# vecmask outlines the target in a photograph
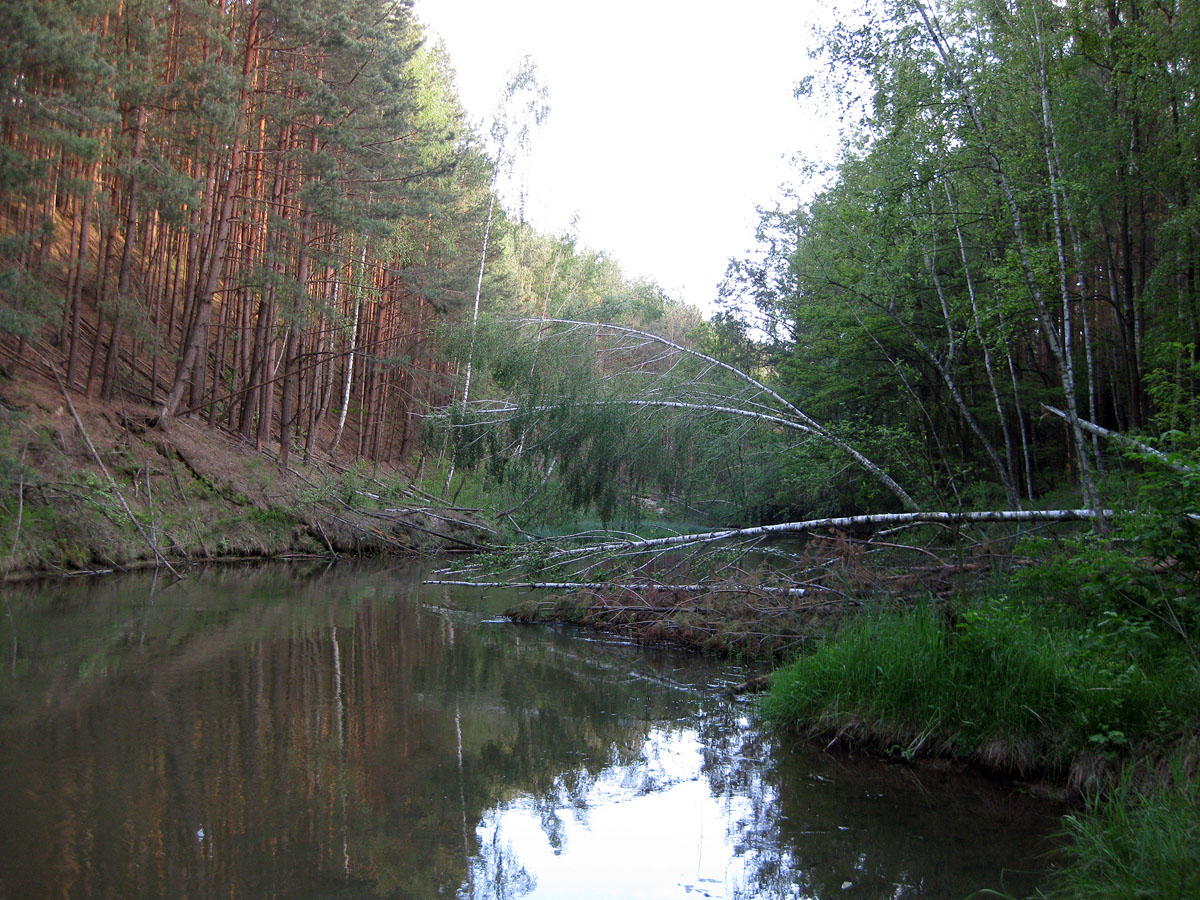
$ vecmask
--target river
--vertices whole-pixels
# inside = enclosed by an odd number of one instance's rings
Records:
[[[422,586],[422,566],[379,563],[274,564],[208,570],[175,584],[149,573],[3,589],[0,629],[0,900],[47,898],[697,898],[961,898],[986,887],[1022,896],[1044,884],[1057,811],[989,781],[942,769],[883,763],[796,745],[755,727],[750,703],[728,700],[721,690],[745,676],[732,664],[631,645],[575,630],[513,625],[496,616],[514,598],[502,592]]]

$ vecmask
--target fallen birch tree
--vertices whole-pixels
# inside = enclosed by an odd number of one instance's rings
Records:
[[[648,538],[608,533],[582,541],[563,538],[531,542],[507,554],[502,562],[471,563],[438,583],[553,591],[680,591],[705,593],[719,585],[747,587],[757,579],[741,562],[719,562],[741,552],[788,557],[788,552],[764,548],[764,540],[785,535],[807,536],[814,547],[834,533],[843,544],[825,560],[808,559],[803,567],[769,574],[782,593],[802,595],[811,587],[838,592],[827,573],[857,554],[876,567],[861,565],[861,584],[898,584],[921,567],[912,565],[912,553],[933,557],[937,565],[924,567],[933,574],[980,572],[988,568],[977,560],[967,561],[973,540],[980,548],[1016,540],[1028,529],[979,530],[983,524],[1033,526],[1080,522],[1102,525],[1114,512],[1102,507],[1048,509],[926,510],[881,466],[760,379],[709,354],[637,327],[557,318],[531,318],[499,323],[510,330],[493,339],[499,385],[507,394],[461,404],[434,417],[462,448],[486,446],[493,457],[532,455],[547,473],[593,451],[586,431],[572,430],[580,419],[597,416],[591,429],[602,437],[605,429],[646,430],[648,443],[664,428],[683,426],[697,432],[716,431],[718,421],[741,421],[776,436],[795,435],[798,441],[820,441],[840,452],[899,500],[906,511],[814,517],[744,528],[723,528]],[[929,546],[885,540],[889,533],[924,526],[953,530],[952,540],[922,532]],[[1178,471],[1187,471],[1153,448],[1080,420],[1086,430],[1129,445]],[[530,574],[508,581],[465,581],[499,564]],[[522,342],[521,331],[537,327],[537,342]],[[518,355],[531,343],[538,351],[532,363]],[[561,430],[570,432],[571,440],[547,441]],[[1070,421],[1071,415],[1046,406],[1048,412]],[[771,446],[786,451],[792,445],[781,439]],[[549,349],[557,340],[562,348],[557,355]],[[612,472],[629,462],[618,458]]]
[[[574,573],[575,579],[488,581],[461,578],[430,581],[434,583],[497,588],[560,590],[674,590],[705,593],[719,586],[804,596],[809,587],[839,591],[821,580],[824,574],[854,558],[853,566],[860,574],[868,572],[863,553],[884,550],[897,559],[909,552],[931,557],[938,565],[919,567],[904,562],[900,573],[864,579],[882,583],[904,572],[971,571],[978,566],[943,561],[924,547],[887,541],[875,543],[872,537],[883,529],[888,537],[899,529],[932,525],[954,528],[992,523],[1037,525],[1095,521],[1097,513],[1085,508],[1049,510],[1000,510],[965,512],[933,511],[816,518],[754,527],[722,529],[654,538],[623,537],[615,540],[602,540],[571,547],[535,543],[505,559],[509,570]],[[758,577],[759,586],[749,587],[756,579],[739,558],[683,585],[667,582],[674,575],[706,568],[694,558],[677,556],[680,551],[726,550],[747,553],[765,539],[789,534],[842,543],[823,558],[810,558],[787,574],[777,569],[769,573],[770,584]],[[482,574],[491,563],[486,561],[441,571],[439,576]],[[584,571],[595,571],[601,576],[583,580],[577,576]],[[798,555],[784,553],[785,562],[802,563]],[[663,571],[654,573],[658,581],[646,577],[656,564]],[[846,533],[867,531],[852,540]],[[1113,510],[1103,510],[1102,515],[1111,517]]]
[[[611,551],[650,551],[679,546],[687,546],[792,533],[801,534],[818,529],[834,529],[843,530],[871,527],[937,524],[953,526],[986,523],[1033,523],[1087,521],[1097,519],[1096,511],[1086,509],[985,511],[971,512],[918,512],[818,518],[802,521],[735,529],[724,529],[696,534],[683,534],[669,537],[616,541],[557,551],[543,557],[553,561],[570,559],[578,556]],[[1112,516],[1112,510],[1103,510],[1103,516]]]
[[[501,588],[515,590],[609,590],[617,586],[612,582],[601,581],[591,582],[571,581],[553,582],[484,581],[440,579],[427,579],[422,584],[434,586],[454,586],[484,588]],[[659,591],[696,593],[713,591],[713,583],[671,584],[646,581],[642,582],[620,583],[619,588],[626,591]],[[722,584],[719,589],[733,592],[746,593],[760,592],[802,596],[807,592],[808,588],[780,587],[766,585]]]
[[[448,430],[461,456],[469,456],[472,447],[491,439],[503,426],[515,426],[517,431],[502,443],[493,442],[492,455],[510,457],[532,452],[539,423],[551,431],[554,418],[600,410],[674,411],[686,415],[731,417],[827,443],[869,474],[910,512],[920,509],[916,499],[881,466],[840,435],[821,424],[789,400],[747,372],[700,351],[645,330],[621,325],[552,318],[507,319],[497,323],[500,328],[517,328],[518,336],[493,341],[498,355],[518,354],[526,347],[537,346],[538,358],[519,364],[503,358],[497,365],[510,377],[508,398],[465,402],[430,416]],[[578,352],[592,356],[595,365],[558,363],[575,380],[566,384],[561,376],[553,393],[544,390],[544,371],[554,369],[555,361],[545,348],[556,340],[563,347],[578,338],[587,338]],[[519,331],[537,328],[537,341],[522,341]],[[477,329],[470,343],[471,352],[483,355]]]
[[[1118,444],[1155,461],[1180,474],[1188,474],[1198,471],[1195,467],[1179,463],[1167,454],[1128,435],[1113,431],[1080,418],[1077,423],[1086,432]],[[1068,423],[1072,422],[1071,417],[1065,412],[1042,402],[1041,406],[1044,410]]]

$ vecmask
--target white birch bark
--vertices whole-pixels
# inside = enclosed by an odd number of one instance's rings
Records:
[[[361,251],[358,281],[355,294],[355,302],[347,355],[346,372],[342,387],[341,407],[335,435],[329,450],[331,456],[336,449],[342,437],[347,416],[353,378],[354,364],[357,348],[357,340],[364,287],[363,282],[365,276],[366,244]]]
[[[1014,406],[1021,442],[1028,499],[1032,501],[1034,497],[1034,485],[1032,473],[1032,461],[1028,435],[1019,388],[1019,384],[1011,351],[1007,352],[1006,357],[1014,398]]]
[[[987,379],[997,414],[997,421],[1004,438],[1008,476],[1014,487],[1018,482],[1015,469],[1013,449],[1000,394],[994,373],[990,347],[983,334],[975,288],[967,253],[966,244],[948,181],[943,181],[943,185],[953,220],[960,252],[964,276],[971,305],[974,331],[982,350]]]
[[[1052,190],[1053,205],[1064,301],[1064,323],[1068,323],[1066,307],[1068,301],[1063,229],[1064,223],[1059,221],[1059,208],[1060,198],[1066,231],[1069,233],[1074,254],[1076,289],[1079,297],[1087,381],[1089,417],[1093,422],[1097,417],[1097,393],[1094,350],[1087,308],[1088,304],[1081,243],[1074,219],[1069,195],[1064,182],[1056,127],[1050,101],[1045,39],[1037,4],[1032,5],[1035,26],[1034,40],[1037,50],[1039,89],[1043,121],[1045,151]],[[1093,449],[1098,470],[1103,474],[1103,464],[1097,436],[1093,434]]]
[[[472,373],[482,288],[490,231],[493,219],[495,200],[495,178],[490,187],[490,197],[483,238],[476,290],[474,298],[471,335],[466,364],[462,400],[464,404],[468,403]]]
[[[1058,365],[1073,440],[1079,465],[1081,485],[1090,508],[1103,511],[1093,473],[1075,398],[1074,366],[1047,306],[1044,295],[1034,272],[1019,205],[1000,160],[992,148],[988,132],[970,90],[959,69],[956,58],[936,21],[918,0],[916,7],[925,27],[955,86],[962,106],[981,140],[989,167],[1008,207],[1014,239],[1027,288],[1034,300],[1046,343]],[[1097,518],[1098,527],[1104,528],[1103,515]],[[1064,326],[1063,339],[1070,332]]]
[[[606,590],[615,588],[624,591],[675,591],[699,593],[718,590],[725,592],[770,593],[802,596],[807,593],[807,588],[793,588],[756,585],[741,585],[720,583],[664,584],[653,582],[636,582],[630,583],[611,581],[587,582],[523,582],[453,580],[432,579],[421,582],[426,585],[486,588],[498,588],[518,590]]]
[[[728,529],[650,539],[612,541],[540,555],[539,560],[561,562],[585,556],[609,552],[641,552],[782,534],[807,532],[816,529],[846,529],[889,526],[904,526],[928,524],[957,525],[989,523],[1012,523],[1090,521],[1102,516],[1112,516],[1112,510],[1096,510],[1086,509],[977,511],[973,512],[931,511],[822,518],[739,529]]]
[[[1080,424],[1083,429],[1098,438],[1102,437],[1130,448],[1151,458],[1174,471],[1181,474],[1189,474],[1197,471],[1196,467],[1175,462],[1166,454],[1150,446],[1127,435],[1112,431],[1089,421],[1080,419]],[[1042,408],[1065,421],[1070,421],[1068,414],[1061,410],[1043,403]]]

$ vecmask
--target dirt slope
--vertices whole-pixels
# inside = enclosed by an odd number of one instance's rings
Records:
[[[302,464],[295,457],[290,471],[282,474],[274,457],[202,423],[183,419],[156,425],[152,409],[130,405],[102,405],[72,394],[82,431],[57,385],[0,373],[0,578],[149,565],[159,558],[175,563],[223,558],[283,556],[293,554],[432,553],[474,549],[488,541],[487,528],[457,511],[430,507],[401,493],[402,480],[392,476],[390,491],[362,470],[337,470],[329,463]],[[84,430],[105,466],[106,476],[86,445]]]

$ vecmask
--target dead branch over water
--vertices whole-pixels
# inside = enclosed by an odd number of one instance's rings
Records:
[[[793,654],[809,642],[837,628],[846,616],[861,609],[980,591],[997,574],[1030,564],[1016,543],[1057,523],[1087,521],[1086,509],[1017,513],[937,513],[825,518],[774,526],[654,539],[602,541],[567,550],[531,548],[518,558],[518,566],[540,560],[543,580],[486,580],[477,564],[478,579],[448,576],[428,581],[433,584],[540,591],[547,593],[517,603],[505,612],[520,622],[566,622],[615,633],[647,643],[663,643],[768,661]],[[788,546],[765,543],[781,534],[798,538]]]

